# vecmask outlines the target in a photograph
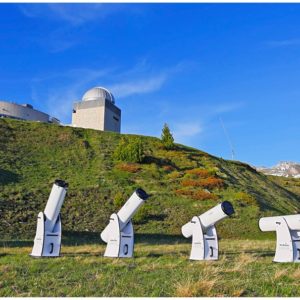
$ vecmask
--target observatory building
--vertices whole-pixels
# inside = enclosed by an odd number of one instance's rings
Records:
[[[106,131],[120,132],[121,118],[121,110],[115,105],[115,101],[113,96],[111,92],[106,89],[102,87],[94,87],[86,92],[83,96],[82,101],[74,103],[73,107],[72,120],[72,126],[77,127],[87,128],[99,130]]]
[[[33,108],[33,106],[29,104],[25,104],[21,105],[14,103],[0,100],[0,118],[9,118],[21,120],[27,120],[43,122],[50,123],[55,123],[59,124],[60,122],[59,120],[53,117],[51,117],[47,114],[37,110]]]

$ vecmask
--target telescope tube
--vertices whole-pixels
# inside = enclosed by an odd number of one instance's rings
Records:
[[[50,194],[44,211],[45,217],[46,217],[47,227],[49,231],[52,231],[55,225],[66,194],[68,186],[68,185],[69,184],[62,180],[55,180],[55,183],[54,183]]]
[[[210,227],[214,225],[218,222],[229,216],[230,216],[234,213],[234,209],[232,205],[229,201],[225,201],[210,209],[206,212],[199,216],[202,228],[204,232]],[[183,235],[187,238],[188,238],[192,235],[193,231],[193,223],[189,222],[182,226],[181,230]]]
[[[149,196],[143,189],[139,188],[138,188],[127,201],[119,211],[117,214],[122,224],[120,229],[122,230],[124,226],[128,223],[129,219],[130,221],[139,208]]]
[[[119,211],[117,214],[120,222],[120,231],[122,230],[133,217],[139,208],[144,202],[146,200],[150,197],[149,196],[143,189],[139,188],[131,195],[131,196]],[[102,232],[101,235],[102,240],[106,242],[108,239],[109,228],[110,224],[108,224]]]
[[[282,222],[282,218],[284,218],[286,220],[288,227],[292,230],[300,230],[300,214],[295,214],[297,215],[276,216],[272,217],[264,217],[259,220],[259,227],[261,230],[262,231],[275,231],[276,229],[276,222]]]
[[[233,213],[234,215],[234,209],[232,205],[229,201],[224,201],[206,212],[199,216],[203,229],[204,230],[208,228],[227,217],[232,215]]]

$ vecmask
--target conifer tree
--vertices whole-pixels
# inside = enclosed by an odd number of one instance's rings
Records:
[[[161,137],[162,143],[165,148],[165,149],[169,150],[174,148],[174,139],[172,134],[169,128],[168,124],[165,123],[163,128],[162,131]]]

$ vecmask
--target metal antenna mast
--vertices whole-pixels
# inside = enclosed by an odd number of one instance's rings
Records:
[[[235,154],[235,153],[234,149],[233,144],[226,129],[222,119],[223,118],[219,117],[223,130],[229,145],[231,150],[231,154],[232,160],[234,160]]]

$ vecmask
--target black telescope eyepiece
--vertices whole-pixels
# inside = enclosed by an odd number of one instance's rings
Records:
[[[138,196],[143,200],[146,200],[151,196],[147,194],[143,189],[139,188],[137,189],[135,190],[137,191],[135,191]]]
[[[56,179],[54,183],[57,185],[57,186],[65,188],[68,188],[68,183],[62,180],[58,179],[57,180]]]
[[[234,209],[232,205],[229,201],[225,201],[221,203],[221,207],[224,213],[228,215],[228,216],[232,216],[230,215],[234,214]]]

